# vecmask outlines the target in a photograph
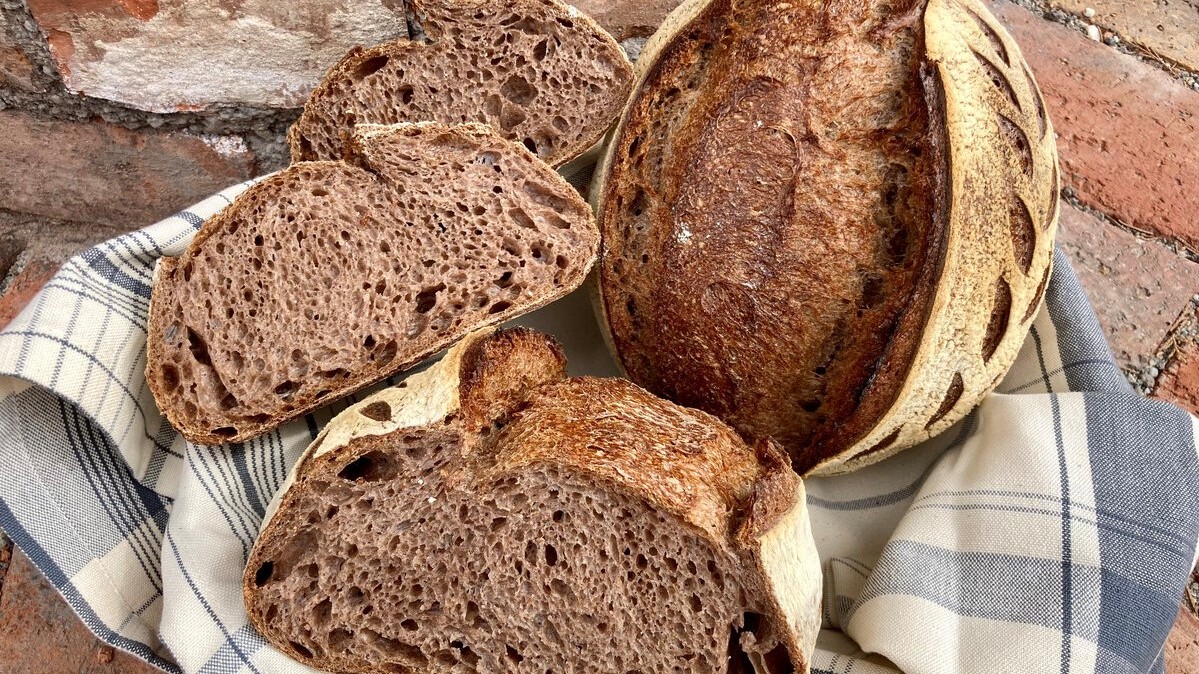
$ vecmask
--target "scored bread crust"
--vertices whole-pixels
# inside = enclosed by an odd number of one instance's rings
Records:
[[[351,112],[337,108],[347,103],[346,94],[338,91],[339,87],[351,86],[362,77],[358,73],[365,67],[372,69],[393,59],[411,66],[425,66],[420,59],[471,58],[472,67],[476,67],[472,56],[442,49],[435,43],[443,36],[429,29],[431,42],[403,39],[366,48],[354,47],[334,65],[310,95],[299,119],[289,128],[287,136],[292,162],[332,158],[327,150],[314,150],[309,138],[314,132],[334,126],[341,127],[340,133],[348,137],[355,122],[390,123],[428,118],[444,122],[472,121],[489,123],[512,141],[535,140],[526,118],[509,127],[502,119],[516,113],[500,111],[513,105],[523,116],[527,93],[520,92],[497,100],[498,109],[492,112],[479,111],[479,118],[446,117],[435,108],[413,118],[389,118],[394,111],[373,108],[358,95]],[[569,34],[573,34],[584,47],[599,49],[615,70],[604,84],[611,88],[611,104],[607,110],[568,110],[569,114],[591,115],[593,119],[586,120],[579,139],[547,153],[534,144],[535,154],[555,167],[560,167],[588,151],[604,137],[622,106],[632,79],[632,65],[617,42],[588,15],[559,0],[513,0],[502,7],[513,15],[534,15],[545,12]],[[498,6],[486,0],[408,0],[408,12],[420,21],[434,14],[438,21],[464,23],[493,20]],[[478,65],[483,77],[477,82],[469,79],[444,83],[444,88],[472,101],[483,98],[486,93],[495,96],[505,83],[488,77],[496,65]],[[348,119],[329,120],[329,115],[347,115]],[[549,82],[531,82],[534,87],[549,87]],[[566,129],[555,127],[555,131],[566,134]],[[515,27],[505,27],[501,30],[520,30]],[[563,101],[562,109],[571,107]],[[549,126],[551,120],[540,120]]]
[[[559,299],[582,283],[598,253],[598,237],[589,209],[572,186],[524,148],[499,137],[491,127],[477,123],[449,126],[432,121],[391,125],[360,125],[355,131],[355,156],[346,162],[302,162],[273,175],[242,193],[232,204],[207,221],[182,256],[161,258],[156,269],[148,323],[146,376],[148,384],[163,415],[190,441],[204,445],[243,441],[416,364],[444,348],[470,330],[500,323]],[[534,294],[520,288],[518,295],[493,303],[487,313],[467,325],[451,326],[435,335],[427,328],[413,339],[397,333],[389,343],[387,335],[373,337],[377,349],[389,345],[390,361],[377,360],[372,352],[369,362],[340,381],[329,382],[323,394],[306,401],[298,394],[280,411],[262,412],[266,403],[244,395],[235,395],[236,407],[214,410],[202,407],[196,388],[216,383],[233,394],[237,394],[227,377],[231,366],[223,360],[214,363],[205,345],[201,357],[190,346],[191,325],[177,325],[181,318],[167,308],[175,306],[191,261],[215,238],[242,227],[242,221],[265,203],[293,209],[278,199],[294,175],[328,171],[349,176],[362,185],[376,187],[390,184],[385,176],[391,142],[417,142],[430,136],[466,145],[500,161],[513,161],[523,176],[534,177],[547,187],[524,206],[551,209],[559,229],[570,220],[582,242],[578,250],[559,250],[560,285],[538,289]],[[177,371],[173,381],[163,374],[167,366],[175,368],[181,361],[194,370],[193,387],[179,386]],[[444,243],[458,254],[458,242]],[[213,335],[200,335],[201,339],[210,340]]]
[[[817,442],[811,447],[788,447],[801,471],[817,475],[846,472],[880,460],[939,433],[964,417],[1009,369],[1038,310],[1051,272],[1060,180],[1053,130],[1033,76],[1014,41],[979,0],[928,0],[922,19],[924,34],[923,77],[931,105],[930,134],[938,131],[946,160],[937,208],[944,218],[938,239],[925,242],[935,254],[928,307],[914,326],[915,349],[905,364],[883,354],[879,373],[890,371],[899,377],[893,399],[848,443]],[[622,220],[615,215],[612,196],[630,184],[610,179],[630,154],[629,140],[647,129],[630,123],[639,100],[652,95],[666,55],[719,6],[722,0],[688,0],[674,11],[647,44],[636,64],[633,93],[595,175],[591,196],[605,241],[599,268],[597,308],[611,348],[624,369],[639,380],[629,363],[652,358],[652,348],[640,347],[613,334],[619,296],[609,284],[610,237],[621,237]],[[654,282],[701,289],[712,279],[687,278],[687,271],[674,269]],[[787,336],[768,335],[764,338],[785,344]],[[641,312],[655,312],[654,307],[636,307]],[[773,373],[761,373],[768,382]],[[800,4],[818,6],[813,0]]]
[[[765,630],[741,636],[745,654],[759,672],[781,671],[765,667],[762,654],[751,649],[759,635],[772,646],[784,646],[796,672],[806,672],[819,628],[822,576],[808,518],[803,485],[779,447],[767,439],[749,449],[734,431],[707,414],[672,405],[621,379],[565,378],[565,358],[553,338],[522,328],[498,331],[488,328],[471,333],[426,371],[410,376],[400,388],[386,389],[345,410],[327,425],[297,462],[267,508],[257,543],[249,556],[243,580],[244,598],[252,624],[278,648],[307,664],[345,671],[369,671],[337,658],[313,659],[297,649],[265,619],[266,608],[259,599],[255,574],[293,531],[289,517],[302,496],[306,479],[325,479],[367,452],[387,446],[388,440],[424,429],[460,428],[463,444],[441,470],[447,489],[478,490],[521,472],[555,471],[579,476],[677,517],[680,524],[698,533],[722,553],[742,561],[742,582],[753,603],[762,607]],[[618,439],[637,428],[669,428],[668,436],[640,435],[635,446],[623,446]],[[369,411],[382,405],[387,418]]]

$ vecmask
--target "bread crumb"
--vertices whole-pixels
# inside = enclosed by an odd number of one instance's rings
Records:
[[[1101,37],[1100,29],[1095,25],[1087,25],[1087,35],[1091,40],[1096,41],[1100,41]]]

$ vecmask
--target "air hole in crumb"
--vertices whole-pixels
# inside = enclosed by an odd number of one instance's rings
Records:
[[[506,271],[493,283],[500,288],[506,288],[512,285],[514,272],[510,271]]]
[[[306,659],[311,659],[313,656],[313,652],[303,645],[295,641],[289,641],[289,645],[299,654]]]
[[[354,70],[354,78],[361,79],[379,71],[386,66],[389,61],[389,57],[385,55],[380,55],[365,60],[358,64]]]
[[[312,196],[321,197],[328,196],[329,194],[328,190],[321,186],[317,186],[312,188],[311,192]]]
[[[414,94],[414,88],[408,84],[399,88],[397,93],[398,93],[401,102],[406,105],[412,102]]]
[[[360,415],[376,421],[389,421],[392,417],[392,411],[390,405],[384,401],[375,401],[360,410]]]
[[[555,547],[551,545],[545,545],[544,554],[546,562],[549,566],[555,566],[558,561],[558,554]]]
[[[500,92],[503,96],[516,105],[524,105],[532,101],[537,95],[537,90],[528,80],[517,74],[513,74],[501,85]]]
[[[368,335],[364,340],[364,348],[368,349],[373,349],[376,345],[376,341],[373,335]]]
[[[212,431],[213,434],[226,439],[236,436],[238,432],[235,427],[227,426],[217,428]]]
[[[500,301],[495,303],[489,308],[488,313],[491,314],[496,314],[505,311],[511,307],[513,303],[506,301]]]
[[[763,660],[767,674],[792,674],[796,671],[784,644],[779,644],[764,656]]]
[[[207,366],[211,366],[211,361],[206,343],[191,327],[187,327],[187,338],[190,352],[197,363]]]
[[[179,385],[180,381],[180,377],[178,368],[170,364],[164,364],[161,368],[161,377],[164,385],[167,391],[174,391]]]
[[[300,385],[296,382],[288,380],[278,385],[274,388],[274,394],[284,400],[290,400],[299,389]]]
[[[368,482],[385,480],[394,477],[399,470],[386,455],[376,450],[365,454],[348,463],[339,472],[337,476],[345,480],[355,482],[359,481]]]
[[[394,359],[398,352],[398,345],[395,339],[387,341],[375,356],[374,360],[380,366],[388,364]]]
[[[424,288],[417,296],[415,311],[420,314],[425,314],[434,308],[437,302],[436,294],[446,288],[445,283],[440,283],[436,286]]]
[[[400,624],[401,628],[407,631],[417,631],[419,627],[416,621],[412,619],[404,619]]]
[[[274,563],[271,561],[266,561],[256,570],[254,579],[256,587],[262,587],[270,580],[274,572]]]
[[[525,147],[532,153],[537,155],[538,148],[536,142],[531,138],[526,137],[522,142]]]
[[[519,664],[524,660],[524,658],[517,649],[506,643],[505,648],[505,652],[506,656],[511,662]]]

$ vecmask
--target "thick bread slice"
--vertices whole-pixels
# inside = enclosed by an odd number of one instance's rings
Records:
[[[559,167],[597,143],[615,120],[627,97],[632,79],[632,68],[619,45],[590,18],[558,0],[518,0],[502,3],[491,0],[409,0],[408,8],[426,40],[402,40],[365,49],[355,48],[334,66],[310,96],[303,113],[288,133],[293,161],[340,158],[352,148],[350,135],[356,123],[385,123],[430,120],[452,123],[472,121],[489,123],[509,139],[523,144],[548,163]]]
[[[253,625],[273,644],[305,664],[336,672],[533,672],[540,673],[805,672],[820,622],[820,568],[808,522],[802,484],[774,443],[765,440],[752,450],[731,429],[708,415],[658,399],[624,380],[564,379],[565,362],[553,338],[519,329],[467,337],[432,368],[347,410],[331,422],[299,461],[272,503],[244,575],[245,602]]]
[[[153,290],[149,325],[147,379],[162,412],[190,441],[211,444],[241,441],[421,361],[476,328],[507,320],[565,295],[583,282],[597,252],[598,234],[589,209],[570,185],[527,151],[478,123],[451,127],[433,123],[359,127],[353,156],[348,161],[298,163],[247,190],[230,206],[207,222],[183,256],[161,260]]]
[[[1008,370],[1041,303],[1052,263],[1059,181],[1053,130],[1031,73],[1014,41],[978,0],[689,0],[671,14],[640,55],[634,90],[592,189],[605,246],[598,272],[604,313],[616,354],[631,379],[658,395],[713,413],[749,437],[772,436],[791,452],[796,470],[833,474],[871,463],[940,432],[965,416]]]

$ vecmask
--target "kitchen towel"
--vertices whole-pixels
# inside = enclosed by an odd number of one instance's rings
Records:
[[[1161,649],[1175,617],[1199,537],[1199,466],[1193,417],[1175,407],[1133,394],[1115,363],[1068,261],[1059,251],[1045,303],[1010,374],[967,418],[928,443],[851,475],[807,480],[809,507],[825,573],[824,629],[811,669],[817,673],[1161,672]],[[311,672],[271,647],[247,623],[239,580],[264,510],[299,454],[345,401],[243,444],[213,448],[186,443],[159,414],[144,378],[146,327],[155,260],[182,252],[206,220],[254,182],[238,185],[151,227],[109,241],[72,258],[0,336],[0,524],[100,638],[170,672],[241,673]],[[614,374],[585,297],[578,293],[518,322],[555,333],[566,345],[573,373]]]

